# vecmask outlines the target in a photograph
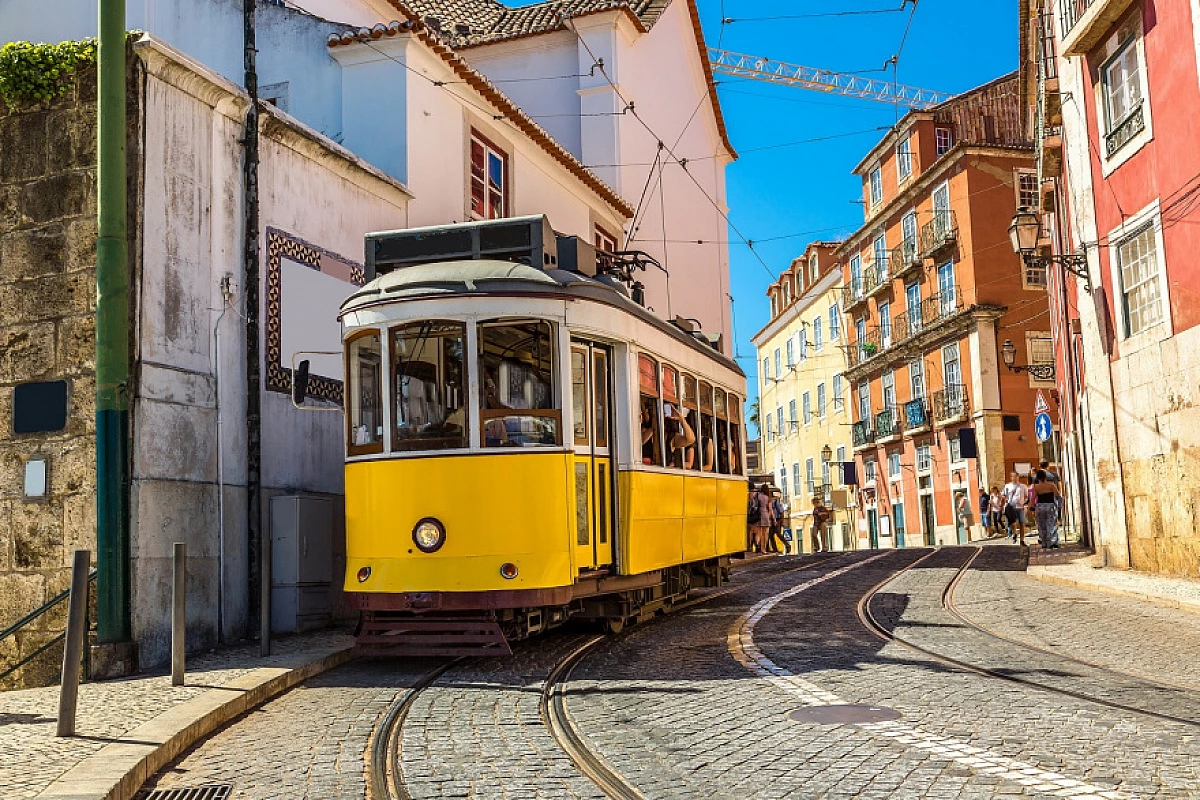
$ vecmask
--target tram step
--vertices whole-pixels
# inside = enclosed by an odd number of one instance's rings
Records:
[[[356,639],[355,652],[362,655],[419,656],[510,655],[511,649],[498,623],[488,619],[453,617],[398,616],[368,612],[361,625]]]

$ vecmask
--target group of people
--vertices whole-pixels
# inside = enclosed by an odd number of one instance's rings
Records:
[[[1024,544],[1027,528],[1031,520],[1036,527],[1042,548],[1059,548],[1058,524],[1061,516],[1062,496],[1059,487],[1061,478],[1044,460],[1032,475],[1022,476],[1015,472],[1010,475],[1010,480],[1001,488],[992,485],[990,492],[980,489],[979,506],[984,529],[1010,537],[1014,543]]]
[[[786,507],[780,494],[765,482],[755,488],[751,487],[748,505],[748,521],[752,551],[761,553],[782,552],[790,555],[793,538],[790,530],[783,527],[788,516]],[[827,549],[824,539],[824,532],[831,516],[830,511],[819,496],[813,496],[812,529],[813,552],[822,552]],[[796,541],[796,553],[802,553],[802,545]]]

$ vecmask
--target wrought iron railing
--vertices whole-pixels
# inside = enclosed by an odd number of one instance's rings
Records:
[[[930,424],[930,413],[925,398],[921,397],[910,400],[903,405],[904,419],[904,424],[909,431],[926,427]]]
[[[921,266],[922,262],[919,252],[918,241],[915,237],[903,241],[890,251],[889,262],[897,277],[902,275],[912,268]]]
[[[864,266],[864,273],[863,294],[868,297],[890,284],[890,278],[888,268],[888,255],[884,252],[880,258],[875,259]]]
[[[869,421],[859,421],[852,424],[852,438],[853,446],[857,447],[875,442],[875,434]]]
[[[1059,0],[1060,9],[1061,36],[1065,38],[1095,0]]]
[[[895,407],[889,407],[882,410],[875,415],[874,420],[875,434],[877,439],[881,439],[894,436],[898,436],[902,430],[902,420],[900,415]]]
[[[878,328],[873,328],[864,332],[863,337],[851,343],[848,354],[848,359],[852,367],[862,363],[879,354],[883,348],[881,333]]]
[[[1109,132],[1105,136],[1106,153],[1110,157],[1118,151],[1144,129],[1145,125],[1143,110],[1143,104],[1140,100],[1137,106],[1120,122]]]
[[[939,422],[965,416],[969,409],[967,392],[964,384],[949,384],[933,394],[933,402],[935,419]]]
[[[957,286],[923,299],[919,305],[893,317],[892,326],[892,342],[901,342],[959,313],[963,308],[961,291]]]
[[[923,255],[932,255],[947,246],[954,243],[957,233],[956,216],[954,210],[942,209],[936,209],[933,213],[933,218],[922,226],[920,237],[920,250]]]

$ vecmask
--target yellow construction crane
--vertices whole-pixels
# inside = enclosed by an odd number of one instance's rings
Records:
[[[903,85],[881,78],[872,78],[820,69],[714,48],[708,48],[708,55],[713,73],[779,84],[904,106],[921,110],[935,106],[952,98],[951,94]]]

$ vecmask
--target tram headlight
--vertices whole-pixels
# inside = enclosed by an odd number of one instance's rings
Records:
[[[415,544],[422,552],[431,553],[441,548],[445,540],[445,529],[441,522],[433,518],[423,518],[415,526],[412,533],[412,537]]]
[[[508,580],[511,580],[516,578],[518,574],[518,569],[516,565],[510,562],[502,565],[500,569],[500,573],[502,577]]]

